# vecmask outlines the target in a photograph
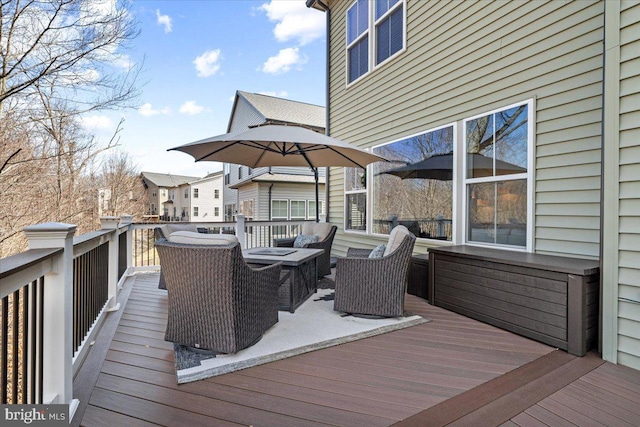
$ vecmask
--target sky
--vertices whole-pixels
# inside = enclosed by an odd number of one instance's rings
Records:
[[[324,106],[325,100],[325,17],[323,12],[307,8],[304,0],[274,0],[270,1],[226,0],[174,1],[133,0],[131,9],[132,17],[137,21],[140,35],[133,40],[129,49],[119,52],[132,63],[144,65],[138,82],[142,92],[135,108],[118,111],[93,113],[83,118],[86,128],[106,143],[120,119],[124,119],[119,138],[119,149],[127,152],[140,171],[167,173],[178,175],[201,176],[222,169],[222,164],[215,162],[196,162],[190,155],[166,149],[226,132],[236,90],[258,93]]]

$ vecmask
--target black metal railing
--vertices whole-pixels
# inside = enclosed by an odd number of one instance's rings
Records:
[[[0,343],[2,374],[0,395],[2,404],[38,404],[43,402],[43,310],[44,278],[40,277],[36,280],[11,293],[3,298],[0,307]]]
[[[127,255],[128,251],[127,242],[127,234],[129,231],[119,234],[118,239],[118,279],[122,278],[127,269]]]
[[[109,298],[108,291],[109,243],[106,242],[75,258],[73,262],[73,285],[74,289],[73,296],[73,351],[76,352]]]
[[[159,265],[159,258],[155,249],[154,241],[155,243],[154,228],[133,228],[132,247],[132,264],[139,267],[144,266]]]

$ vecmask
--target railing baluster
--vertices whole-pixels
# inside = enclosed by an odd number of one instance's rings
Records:
[[[1,326],[2,354],[1,353],[2,360],[1,364],[3,374],[0,383],[2,389],[0,391],[2,404],[9,404],[7,395],[8,383],[8,343],[8,295],[2,299],[2,307]]]
[[[20,295],[19,297],[20,290],[15,290],[12,295],[12,349],[11,354],[12,370],[11,399],[13,404],[18,404],[18,391],[19,365],[18,361],[19,327]]]

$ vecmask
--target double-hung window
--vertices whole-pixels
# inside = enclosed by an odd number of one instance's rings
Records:
[[[377,0],[373,2],[366,0],[356,0],[348,10],[346,20],[347,68],[347,84],[352,83],[367,73],[371,69],[383,63],[405,48],[405,0]]]
[[[288,219],[288,200],[272,200],[271,205],[271,220],[284,220]]]
[[[295,220],[306,219],[306,200],[290,200],[290,219]]]
[[[345,230],[350,231],[366,231],[367,207],[366,170],[358,168],[344,168],[345,178],[345,186],[344,190],[345,198]]]
[[[529,225],[529,158],[532,135],[531,118],[531,103],[525,103],[480,116],[465,120],[464,124],[465,136],[465,177],[467,213],[466,224],[466,241],[471,242],[513,246],[526,248]]]

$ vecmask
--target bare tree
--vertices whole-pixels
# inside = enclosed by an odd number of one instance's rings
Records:
[[[0,191],[8,208],[0,212],[0,257],[24,249],[20,231],[24,225],[47,221],[74,222],[81,233],[97,226],[97,190],[99,184],[93,171],[100,153],[115,146],[122,123],[118,124],[111,139],[105,143],[98,141],[83,129],[80,118],[82,114],[93,111],[131,107],[138,97],[137,78],[141,65],[133,65],[123,51],[138,33],[126,0],[0,0]]]
[[[140,218],[145,212],[147,204],[145,189],[139,176],[138,168],[131,159],[127,152],[120,151],[116,151],[109,154],[102,163],[102,168],[99,183],[99,203],[101,203],[101,214],[107,216],[116,216],[124,214],[129,214]]]

